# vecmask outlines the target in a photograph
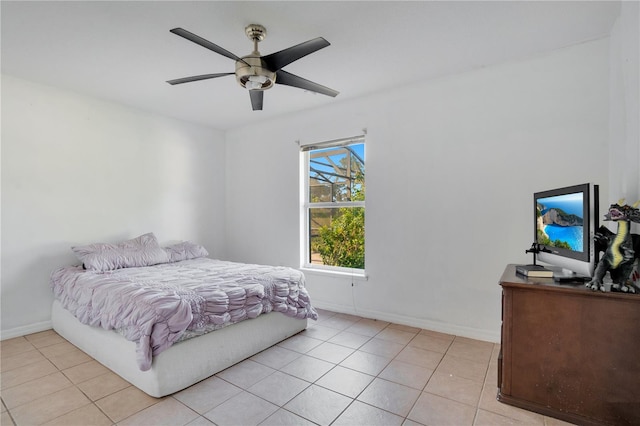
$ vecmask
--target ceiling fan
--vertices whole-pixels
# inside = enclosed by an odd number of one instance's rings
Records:
[[[241,86],[249,90],[250,97],[253,110],[262,110],[264,91],[271,88],[275,83],[299,88],[333,97],[337,96],[339,92],[285,71],[281,68],[331,44],[323,38],[319,37],[266,56],[261,56],[258,50],[258,43],[266,38],[266,28],[260,25],[252,24],[245,28],[246,35],[254,44],[254,49],[252,53],[243,57],[239,57],[223,48],[199,36],[181,28],[173,28],[170,32],[226,57],[235,60],[235,72],[207,74],[181,78],[167,81],[172,85],[215,78],[235,74],[236,79]]]

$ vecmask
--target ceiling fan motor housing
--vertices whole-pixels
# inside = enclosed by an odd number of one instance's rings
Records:
[[[271,71],[266,68],[260,56],[254,52],[254,54],[241,57],[244,62],[240,61],[236,61],[236,70],[235,74],[238,82],[241,86],[251,90],[266,90],[272,87],[276,79],[276,73]]]

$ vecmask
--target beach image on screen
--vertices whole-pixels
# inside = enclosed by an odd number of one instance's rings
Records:
[[[583,251],[583,193],[576,193],[537,199],[537,238],[539,244],[578,251]]]

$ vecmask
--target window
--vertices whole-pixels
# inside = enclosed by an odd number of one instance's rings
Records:
[[[303,266],[307,267],[340,271],[365,270],[365,228],[364,224],[365,210],[365,145],[363,136],[319,144],[303,146],[303,186],[302,191],[303,203]]]

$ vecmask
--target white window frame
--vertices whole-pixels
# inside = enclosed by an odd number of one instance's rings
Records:
[[[341,275],[366,277],[365,269],[351,268],[327,265],[312,264],[310,261],[310,246],[309,223],[310,217],[309,213],[311,206],[309,198],[309,189],[310,181],[309,177],[310,159],[309,153],[314,150],[358,144],[364,144],[366,154],[366,148],[365,135],[308,145],[300,145],[301,150],[300,155],[300,198],[301,202],[300,239],[301,269],[314,272],[323,272]],[[359,207],[365,208],[366,201],[354,201],[350,202],[331,202],[313,203],[313,208],[326,208]],[[365,243],[366,241],[366,226],[365,228]]]

